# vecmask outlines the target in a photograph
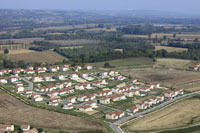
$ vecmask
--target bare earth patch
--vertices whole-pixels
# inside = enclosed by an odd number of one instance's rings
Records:
[[[32,125],[36,127],[40,127],[46,129],[59,129],[69,131],[78,131],[97,130],[104,130],[104,127],[98,123],[93,121],[87,120],[79,117],[63,114],[45,110],[36,108],[26,105],[20,101],[9,95],[5,94],[0,94],[0,118],[1,122],[8,124],[15,124],[19,125],[28,124]]]
[[[191,98],[186,100],[176,103],[176,104],[161,110],[147,115],[134,121],[129,124],[128,124],[127,128],[132,131],[149,131],[153,130],[154,131],[161,130],[165,130],[183,127],[200,122],[200,110],[199,112],[200,106],[200,99],[197,99]]]
[[[200,74],[199,72],[191,71],[180,70],[168,69],[154,69],[148,68],[150,69],[140,69],[132,70],[122,71],[122,73],[128,76],[129,75],[130,75],[135,78],[137,78],[143,81],[152,82],[158,82],[162,85],[170,87],[178,87],[187,86],[187,85],[192,83],[196,83],[200,82]]]

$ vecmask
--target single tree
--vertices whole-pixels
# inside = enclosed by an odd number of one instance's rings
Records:
[[[8,54],[9,52],[8,48],[7,50],[6,48],[4,51],[4,54]]]

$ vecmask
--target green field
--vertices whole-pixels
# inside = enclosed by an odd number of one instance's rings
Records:
[[[130,66],[141,66],[146,65],[144,66],[148,65],[152,65],[154,64],[153,59],[149,58],[129,58],[125,59],[121,59],[110,61],[106,61],[109,62],[111,66],[121,67]],[[91,64],[97,67],[101,67],[105,65],[103,64],[106,62],[99,62],[97,63],[96,63]]]

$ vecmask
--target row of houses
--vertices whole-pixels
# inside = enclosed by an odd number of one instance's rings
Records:
[[[5,84],[9,82],[12,83],[18,82],[20,79],[20,78],[16,76],[12,76],[8,78],[0,78],[0,83]]]
[[[40,66],[35,68],[32,66],[27,66],[27,68],[25,69],[19,68],[15,68],[11,70],[12,69],[1,69],[0,71],[0,75],[9,74],[16,74],[25,73],[29,74],[40,73],[44,73],[48,71],[51,72],[55,72],[62,71],[64,72],[69,70],[70,68],[71,67],[67,64],[65,64],[61,66],[52,65],[54,66],[49,66],[48,68],[43,66]],[[84,68],[88,70],[92,69],[94,67],[91,65],[85,65]],[[74,66],[73,68],[75,71],[83,69],[81,68],[83,67],[76,65],[78,66]]]
[[[0,124],[0,132],[3,133],[8,132],[9,133],[14,132],[15,128],[15,126],[14,125],[10,125]],[[38,133],[37,129],[36,128],[32,128],[32,130],[30,125],[21,125],[21,129],[23,133]]]
[[[192,69],[196,71],[199,71],[200,69],[200,62],[198,62],[198,63],[192,66],[190,66],[190,69]]]

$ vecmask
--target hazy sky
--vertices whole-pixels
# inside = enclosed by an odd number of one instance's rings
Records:
[[[95,10],[93,9],[100,10],[138,10],[142,9],[147,10],[157,10],[178,12],[189,13],[195,13],[199,14],[200,12],[200,0],[0,0],[0,8],[25,9],[65,9],[70,10],[70,9],[74,10],[78,9]]]

